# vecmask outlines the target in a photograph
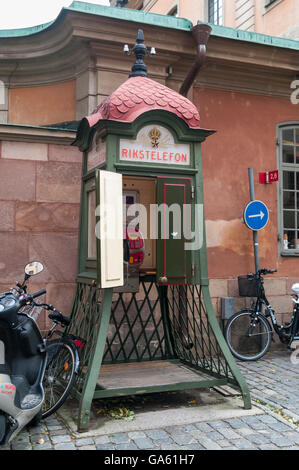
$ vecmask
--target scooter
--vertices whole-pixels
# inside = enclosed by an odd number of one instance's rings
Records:
[[[34,261],[25,266],[25,275],[23,283],[16,283],[17,288],[13,288],[8,292],[0,294],[0,446],[10,443],[22,429],[25,426],[31,422],[40,414],[44,398],[44,393],[42,382],[45,370],[47,357],[45,345],[42,335],[34,319],[27,314],[20,311],[22,307],[31,303],[33,299],[46,293],[46,290],[42,290],[32,295],[27,294],[25,282],[32,276],[40,273],[43,269],[42,263]]]

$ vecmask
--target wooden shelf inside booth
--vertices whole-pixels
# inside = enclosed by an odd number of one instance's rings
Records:
[[[202,372],[192,370],[185,365],[178,361],[173,361],[162,360],[158,361],[138,362],[130,363],[102,364],[99,377],[97,381],[97,388],[95,394],[95,398],[100,398],[112,396],[123,396],[132,394],[157,392],[169,390],[180,390],[207,387],[211,387],[217,385],[223,385],[227,383],[226,379],[218,379]]]

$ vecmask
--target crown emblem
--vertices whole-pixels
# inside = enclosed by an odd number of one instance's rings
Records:
[[[161,133],[157,128],[153,128],[148,134],[151,140],[152,147],[157,148],[159,145],[159,138],[161,137]]]

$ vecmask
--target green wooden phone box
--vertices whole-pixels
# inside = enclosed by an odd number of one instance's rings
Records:
[[[247,386],[228,349],[215,316],[210,298],[207,268],[201,159],[201,144],[213,131],[201,129],[198,110],[187,98],[147,77],[143,64],[139,69],[135,67],[129,79],[96,108],[94,112],[80,122],[75,143],[83,153],[83,163],[78,273],[76,293],[71,314],[70,331],[84,338],[86,343],[81,353],[81,366],[76,388],[77,396],[80,402],[78,428],[84,430],[89,422],[92,399],[175,390],[183,390],[229,384],[241,389],[245,407],[250,408],[250,397]]]

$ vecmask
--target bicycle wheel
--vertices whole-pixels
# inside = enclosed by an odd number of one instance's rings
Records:
[[[46,345],[47,355],[47,362],[43,381],[43,385],[45,396],[42,411],[42,417],[43,419],[49,416],[57,410],[65,401],[69,395],[76,379],[77,357],[76,359],[77,352],[75,346],[70,342],[64,339],[50,340]]]
[[[262,357],[268,350],[270,346],[272,337],[272,330],[270,325],[266,318],[261,314],[257,314],[253,311],[248,310],[235,313],[228,321],[224,333],[224,335],[230,350],[235,357],[241,360],[248,361],[256,360]]]

